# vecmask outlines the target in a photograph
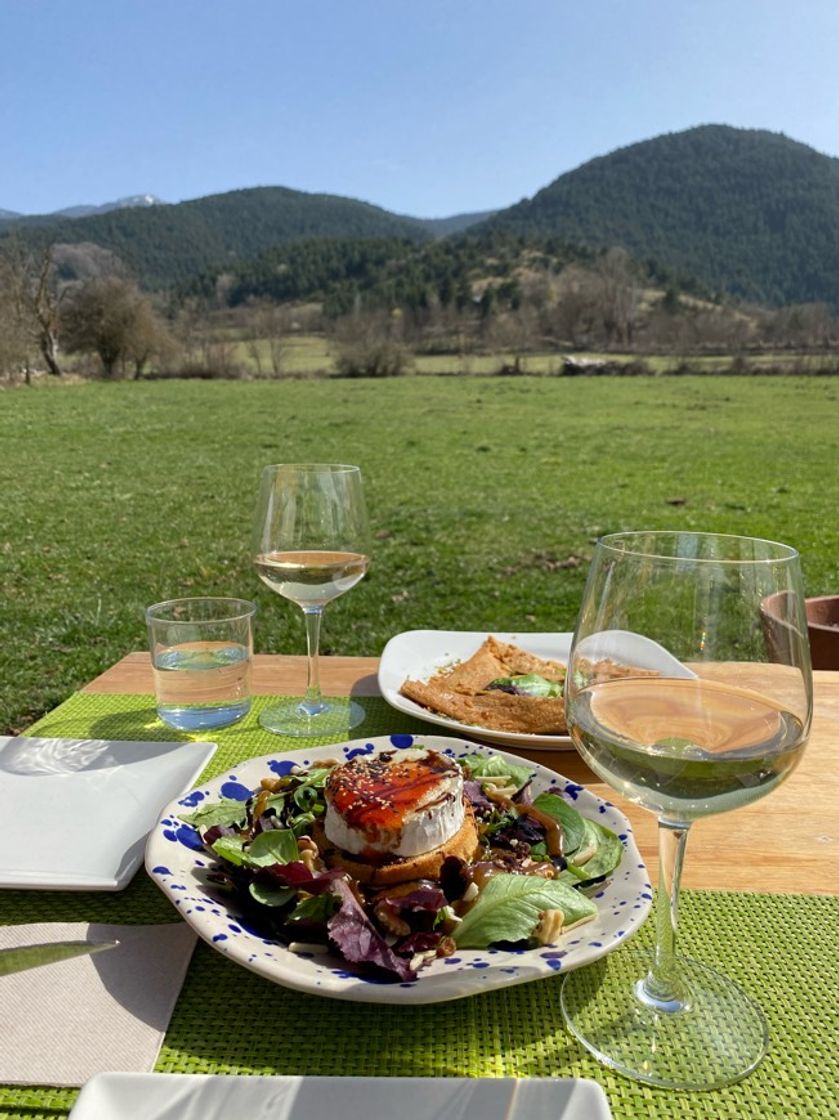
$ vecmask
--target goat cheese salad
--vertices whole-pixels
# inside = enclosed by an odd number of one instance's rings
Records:
[[[222,798],[179,816],[196,830],[213,861],[206,876],[215,889],[228,894],[251,928],[295,951],[336,953],[351,970],[387,982],[411,981],[431,960],[453,956],[461,949],[503,948],[520,949],[556,944],[569,930],[597,916],[597,904],[590,896],[618,866],[624,848],[618,836],[599,822],[583,816],[557,790],[535,791],[532,770],[498,755],[477,753],[451,761],[459,770],[459,796],[477,837],[468,858],[441,848],[432,874],[424,863],[418,876],[408,879],[412,865],[399,856],[363,851],[345,859],[324,834],[330,776],[347,767],[334,760],[316,761],[307,767],[293,766],[284,775],[266,777],[246,801]],[[377,881],[359,873],[366,859],[377,870],[406,871],[399,881]]]

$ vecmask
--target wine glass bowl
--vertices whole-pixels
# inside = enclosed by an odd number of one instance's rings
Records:
[[[755,1068],[766,1049],[767,1035],[763,1013],[740,988],[708,967],[675,955],[680,877],[689,827],[700,817],[741,807],[768,794],[793,771],[805,747],[812,717],[812,681],[798,553],[788,546],[752,538],[712,534],[651,532],[612,535],[597,542],[570,654],[565,695],[570,736],[585,761],[598,776],[627,799],[656,814],[659,825],[660,865],[655,951],[647,962],[631,951],[611,955],[597,978],[588,969],[568,976],[562,989],[563,1010],[572,1033],[605,1063],[641,1081],[676,1088],[710,1088],[734,1082]],[[651,642],[666,653],[653,671],[640,654]],[[773,603],[773,625],[767,628],[764,603]]]
[[[303,610],[307,633],[308,679],[304,698],[268,707],[260,714],[260,724],[269,731],[295,736],[321,736],[344,732],[358,725],[364,717],[363,708],[352,701],[324,699],[319,686],[318,657],[321,616],[326,605],[355,586],[363,577],[369,564],[370,536],[361,473],[357,465],[319,464],[269,464],[262,473],[255,527],[253,558],[258,577],[271,589]]]

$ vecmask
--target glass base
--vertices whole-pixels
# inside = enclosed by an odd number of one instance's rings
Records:
[[[251,699],[215,705],[192,705],[158,704],[157,713],[162,721],[175,729],[185,731],[195,731],[219,729],[237,722],[247,715],[251,707]]]
[[[623,949],[592,965],[572,972],[564,980],[561,996],[562,1010],[571,1033],[601,1062],[628,1077],[661,1087],[696,1090],[715,1089],[740,1080],[754,1070],[766,1052],[768,1041],[767,1025],[761,1010],[733,981],[695,961],[677,957],[677,975],[689,997],[681,1008],[671,1011],[656,1008],[638,998],[636,991],[652,963],[652,953]]]
[[[266,730],[273,733],[295,737],[324,737],[341,736],[360,724],[366,717],[365,709],[353,701],[339,698],[335,699],[324,699],[315,705],[303,700],[292,700],[266,708],[260,714],[258,722]],[[306,710],[310,705],[315,711]]]

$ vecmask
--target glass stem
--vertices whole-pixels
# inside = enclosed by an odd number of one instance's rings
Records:
[[[635,992],[643,1002],[662,1012],[674,1012],[688,1009],[690,996],[677,974],[675,951],[677,931],[680,882],[689,827],[688,823],[674,823],[659,819],[658,824],[659,846],[659,880],[656,904],[656,943],[652,966],[644,980],[639,982]]]
[[[307,687],[301,706],[308,715],[313,716],[322,711],[326,706],[322,698],[319,680],[319,639],[322,608],[304,608],[307,643]]]

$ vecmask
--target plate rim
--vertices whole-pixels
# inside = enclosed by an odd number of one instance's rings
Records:
[[[309,994],[363,1003],[428,1004],[462,998],[501,987],[566,973],[603,957],[634,935],[645,922],[652,904],[652,888],[649,873],[637,845],[631,824],[618,807],[541,763],[499,750],[496,746],[450,736],[398,733],[312,746],[243,759],[170,802],[161,811],[158,823],[152,828],[146,844],[145,865],[147,873],[196,933],[221,955],[279,985]],[[609,825],[620,836],[624,849],[622,864],[625,880],[634,879],[635,906],[626,911],[625,927],[606,944],[594,942],[603,951],[576,951],[572,969],[562,964],[575,946],[585,939],[585,935],[574,942],[514,952],[502,950],[458,950],[458,967],[447,974],[434,972],[432,985],[422,983],[430,976],[422,971],[413,982],[375,983],[351,975],[336,957],[324,953],[324,967],[346,983],[333,989],[314,982],[288,966],[301,958],[280,944],[245,929],[252,941],[271,947],[270,964],[248,949],[242,950],[237,936],[226,933],[220,941],[207,926],[207,903],[227,909],[228,927],[242,934],[235,912],[231,914],[224,903],[212,898],[196,872],[194,863],[181,872],[190,885],[165,881],[176,874],[168,866],[164,856],[174,850],[179,856],[188,849],[172,833],[173,820],[184,803],[218,795],[223,784],[234,781],[247,785],[249,778],[238,778],[244,768],[262,771],[261,778],[269,771],[269,763],[305,760],[305,756],[328,757],[370,747],[362,753],[411,747],[415,742],[459,756],[476,751],[500,755],[517,766],[528,765],[547,787],[558,786],[563,794],[575,799],[582,794],[601,814],[612,814],[615,823]],[[521,976],[515,960],[524,953],[541,955],[526,957],[522,968],[538,967]],[[192,853],[202,868],[212,861],[203,850]],[[613,889],[617,879],[611,877],[602,888],[603,895]],[[502,958],[494,964],[480,962],[483,955]],[[192,901],[196,906],[181,907]],[[441,961],[433,964],[445,969]]]
[[[441,637],[472,638],[479,643],[491,635],[507,641],[535,638],[567,638],[571,642],[573,631],[563,631],[441,630],[418,628],[401,632],[391,637],[385,645],[380,656],[377,677],[378,688],[382,696],[390,706],[404,714],[444,727],[449,731],[477,735],[495,744],[561,750],[573,749],[573,743],[569,735],[543,735],[500,731],[462,723],[428,710],[401,694],[398,689],[384,679],[388,672],[387,665],[388,654],[392,655],[397,643],[418,635],[432,635]]]
[[[152,1079],[155,1086],[170,1086],[175,1090],[212,1083],[229,1087],[232,1082],[246,1083],[250,1086],[296,1086],[306,1082],[342,1087],[349,1083],[360,1088],[370,1082],[387,1082],[406,1089],[421,1088],[431,1080],[443,1080],[420,1075],[369,1075],[271,1074],[161,1073],[134,1071],[102,1071],[91,1076],[82,1086],[67,1120],[100,1120],[102,1104],[112,1106],[116,1097],[128,1093],[136,1096]],[[613,1120],[609,1102],[603,1087],[593,1078],[578,1076],[553,1077],[545,1075],[525,1078],[527,1084],[542,1089],[553,1098],[561,1085],[567,1092],[568,1103],[573,1103],[579,1120],[584,1116],[592,1120]],[[496,1078],[485,1075],[476,1078],[464,1076],[444,1078],[447,1089],[483,1082],[497,1088],[506,1087],[514,1092],[521,1079],[511,1074]],[[512,1117],[519,1111],[514,1102]]]

